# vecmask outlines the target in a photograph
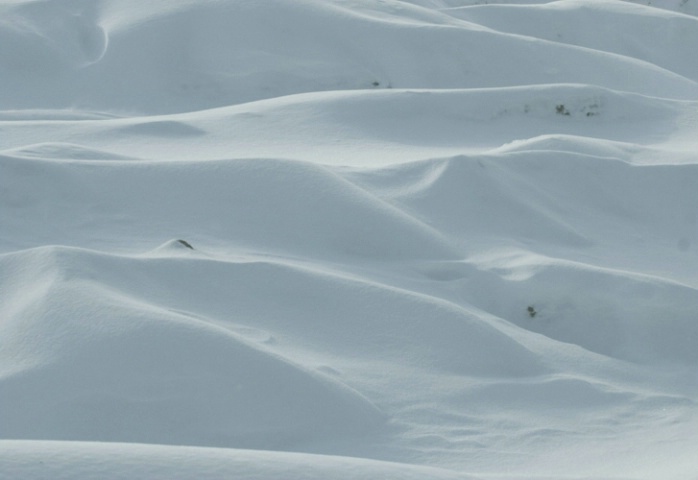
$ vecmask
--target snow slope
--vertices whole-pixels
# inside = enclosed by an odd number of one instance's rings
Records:
[[[0,478],[453,478],[698,479],[698,348],[698,68],[696,0],[663,3],[613,0],[507,1],[437,0],[150,0],[3,0],[0,8]]]

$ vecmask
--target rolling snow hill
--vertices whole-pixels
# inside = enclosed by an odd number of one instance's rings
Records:
[[[0,0],[0,478],[403,479],[697,479],[698,475],[698,59],[698,0],[263,0]]]

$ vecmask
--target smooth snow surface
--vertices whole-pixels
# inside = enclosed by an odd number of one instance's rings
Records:
[[[698,479],[698,0],[147,0],[0,0],[0,478],[5,479],[489,479]]]

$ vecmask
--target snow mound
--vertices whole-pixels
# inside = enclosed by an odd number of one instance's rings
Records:
[[[327,165],[373,167],[451,155],[505,148],[512,142],[531,141],[541,136],[560,135],[627,143],[634,147],[668,140],[679,130],[694,132],[695,101],[676,101],[586,85],[575,84],[456,90],[400,90],[308,93],[247,104],[178,115],[105,120],[4,122],[3,127],[8,133],[5,155],[15,155],[14,150],[37,149],[30,144],[70,144],[136,159],[199,161],[229,159],[276,161],[283,159]]]
[[[2,180],[12,201],[11,220],[19,230],[30,227],[37,239],[55,236],[57,231],[49,224],[25,223],[21,218],[40,216],[47,205],[36,201],[36,197],[53,190],[61,201],[51,207],[61,217],[62,243],[74,244],[88,220],[90,230],[97,235],[107,235],[113,225],[132,219],[141,230],[141,242],[149,238],[150,242],[169,237],[182,236],[186,238],[223,237],[236,244],[292,254],[327,255],[339,254],[348,257],[392,259],[454,257],[448,241],[418,219],[380,200],[327,168],[310,163],[270,159],[158,164],[146,162],[85,163],[30,161],[5,157],[1,159],[5,173]],[[93,185],[100,192],[96,198],[92,189],[85,189],[79,185]],[[342,212],[354,212],[346,217]]]
[[[504,25],[495,30],[453,17],[437,9],[393,1],[358,3],[276,0],[255,3],[218,0],[204,3],[189,0],[176,2],[151,1],[147,6],[133,1],[108,2],[101,6],[89,1],[67,2],[18,2],[6,6],[0,30],[0,62],[10,67],[0,82],[0,103],[5,108],[80,108],[154,114],[190,111],[303,92],[387,88],[465,88],[560,83],[585,83],[647,94],[659,91],[672,98],[696,97],[695,59],[676,54],[654,57],[640,53],[638,58],[518,35],[516,23],[502,14]],[[633,35],[624,44],[633,46],[654,33],[641,26],[622,30]],[[681,24],[687,44],[697,28],[689,16]],[[613,45],[618,36],[612,31],[600,31],[595,41]],[[605,13],[597,6],[590,21],[603,20]],[[667,68],[679,65],[679,73]],[[666,69],[649,62],[655,59]]]
[[[28,145],[18,148],[5,150],[1,153],[7,156],[30,160],[32,159],[55,160],[73,161],[88,160],[128,160],[128,157],[101,150],[80,145],[60,142],[45,142],[43,143]]]
[[[242,450],[144,445],[67,442],[38,442],[0,441],[0,475],[10,478],[21,478],[26,480],[43,479],[48,475],[56,479],[56,472],[60,472],[60,478],[72,478],[122,480],[130,480],[134,478],[147,478],[153,480],[165,480],[175,478],[193,478],[208,480],[236,477],[257,480],[280,478],[291,480],[320,480],[330,478],[340,480],[358,480],[368,478],[379,478],[389,480],[420,480],[426,478],[437,480],[466,480],[474,477],[440,469],[342,457]]]
[[[110,259],[96,253],[57,247],[47,247],[5,255],[0,260],[3,281],[2,334],[5,346],[2,355],[2,431],[4,438],[83,440],[202,445],[271,449],[322,439],[364,434],[382,423],[382,414],[361,395],[324,375],[306,369],[208,320],[148,304],[95,278]]]
[[[524,252],[501,252],[473,260],[482,271],[495,273],[496,277],[484,280],[490,299],[481,290],[479,298],[474,295],[473,302],[486,310],[508,319],[522,327],[560,341],[581,346],[587,350],[624,360],[650,364],[677,363],[695,365],[698,359],[693,342],[698,333],[694,312],[698,306],[698,289],[661,278],[608,269],[566,261],[544,258]],[[533,309],[526,313],[522,307],[525,303]],[[618,302],[619,298],[629,299],[623,303]]]
[[[553,42],[579,46],[596,51],[617,55],[651,64],[694,81],[698,81],[698,63],[684,46],[698,41],[698,18],[667,12],[658,12],[655,8],[624,2],[591,2],[587,0],[566,0],[537,5],[521,4],[453,8],[446,11],[455,17],[500,31],[518,34]],[[589,28],[579,29],[571,28],[572,24],[583,22]],[[642,42],[646,38],[656,39],[650,43]],[[624,28],[617,28],[622,20]]]

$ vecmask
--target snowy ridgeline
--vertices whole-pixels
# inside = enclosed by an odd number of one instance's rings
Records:
[[[698,423],[698,116],[698,1],[264,0],[34,1],[0,0],[0,478],[337,478],[495,478],[694,479]]]
[[[149,0],[146,6],[140,0],[12,1],[3,6],[0,45],[3,73],[0,79],[0,103],[4,109],[83,109],[125,114],[191,111],[297,93],[353,89],[497,87],[557,83],[584,83],[643,94],[682,99],[695,98],[698,73],[692,46],[698,42],[697,17],[618,0],[511,1],[472,5],[472,1],[423,0],[416,2],[366,0],[320,1],[267,0],[263,2],[232,0]],[[696,1],[662,0],[663,7],[675,3],[680,12],[696,8]]]

